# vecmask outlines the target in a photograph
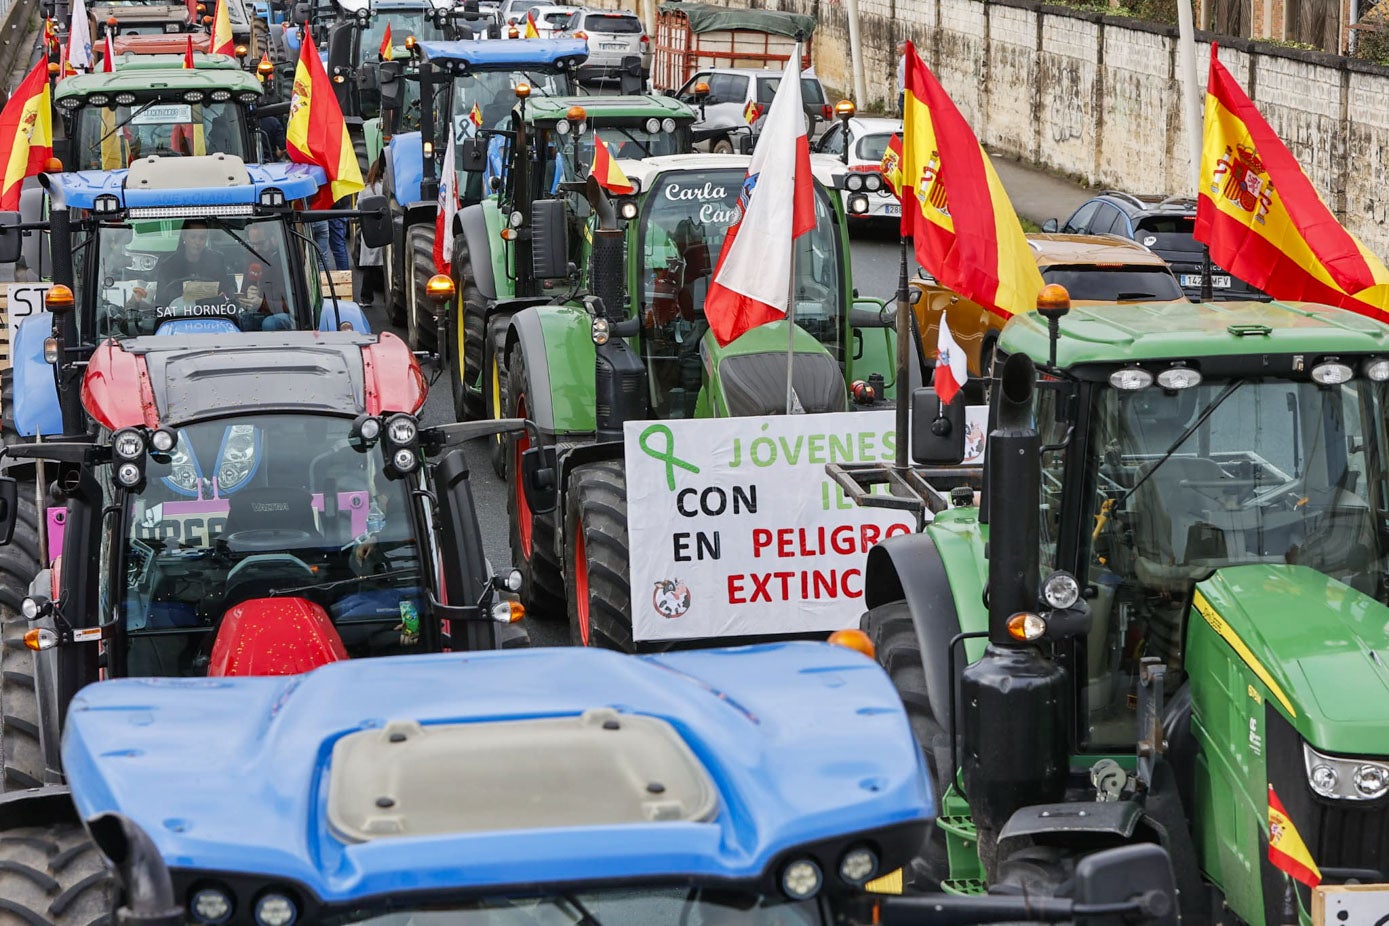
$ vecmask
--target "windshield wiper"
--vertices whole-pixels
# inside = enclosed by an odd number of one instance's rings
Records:
[[[639,147],[643,152],[643,158],[649,158],[653,156],[650,150],[643,142],[632,136],[626,129],[618,129],[628,140]]]
[[[128,125],[135,117],[154,105],[156,101],[152,100],[132,111],[125,120],[116,125],[99,139],[93,147],[93,150],[99,151],[102,143],[118,131]]]
[[[1223,402],[1243,384],[1245,380],[1234,380],[1227,384],[1220,394],[1205,407],[1197,417],[1176,439],[1155,463],[1113,504],[1104,506],[1109,511],[1121,509],[1126,501],[1143,484],[1196,432]]]
[[[229,235],[244,249],[254,256],[268,270],[271,266],[270,261],[251,246],[248,241],[244,239],[223,219],[214,216],[210,219],[215,225]]]
[[[369,581],[407,577],[419,577],[419,570],[415,568],[405,568],[391,571],[347,578],[325,583],[292,587],[269,589],[268,594],[272,597],[308,592],[330,590],[343,586]]]

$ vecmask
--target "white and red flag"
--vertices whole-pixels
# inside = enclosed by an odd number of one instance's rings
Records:
[[[938,398],[942,405],[950,404],[965,384],[968,374],[967,358],[949,330],[944,313],[941,314],[938,336],[938,350],[933,379],[933,385]]]
[[[450,275],[453,238],[453,219],[458,210],[459,202],[455,161],[455,147],[456,141],[453,124],[450,119],[450,129],[439,177],[433,257],[437,272]]]
[[[87,12],[84,0],[75,0],[72,6],[67,52],[67,63],[73,67],[85,71],[92,71],[93,55],[92,42]]]
[[[706,300],[705,315],[720,345],[726,345],[750,328],[786,317],[792,282],[794,241],[816,225],[813,184],[801,90],[798,55],[791,57],[766,115],[761,118],[763,126],[738,200],[739,217],[726,234]]]
[[[108,30],[105,36],[104,41],[103,66],[102,71],[106,73],[112,73],[115,69],[115,55],[113,46],[112,33]]]

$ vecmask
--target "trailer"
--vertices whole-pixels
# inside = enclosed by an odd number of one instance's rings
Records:
[[[695,3],[667,3],[658,8],[655,52],[651,75],[653,91],[679,90],[700,68],[781,68],[794,52],[798,33],[804,43],[800,70],[809,71],[812,64],[812,36],[816,23],[812,16],[769,10],[735,9]]]

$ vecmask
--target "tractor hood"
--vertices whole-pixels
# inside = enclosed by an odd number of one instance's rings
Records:
[[[1304,566],[1262,564],[1225,568],[1197,586],[1192,621],[1203,620],[1265,686],[1264,696],[1279,709],[1310,744],[1323,751],[1348,754],[1383,754],[1389,738],[1389,607],[1338,580]]]

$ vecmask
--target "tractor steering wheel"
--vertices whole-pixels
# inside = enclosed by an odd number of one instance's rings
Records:
[[[222,538],[228,549],[233,552],[277,551],[285,549],[312,545],[314,538],[308,531],[282,528],[259,528],[239,531],[226,535]],[[252,557],[238,565],[238,570],[260,557]],[[294,557],[285,553],[285,557],[303,563]]]

